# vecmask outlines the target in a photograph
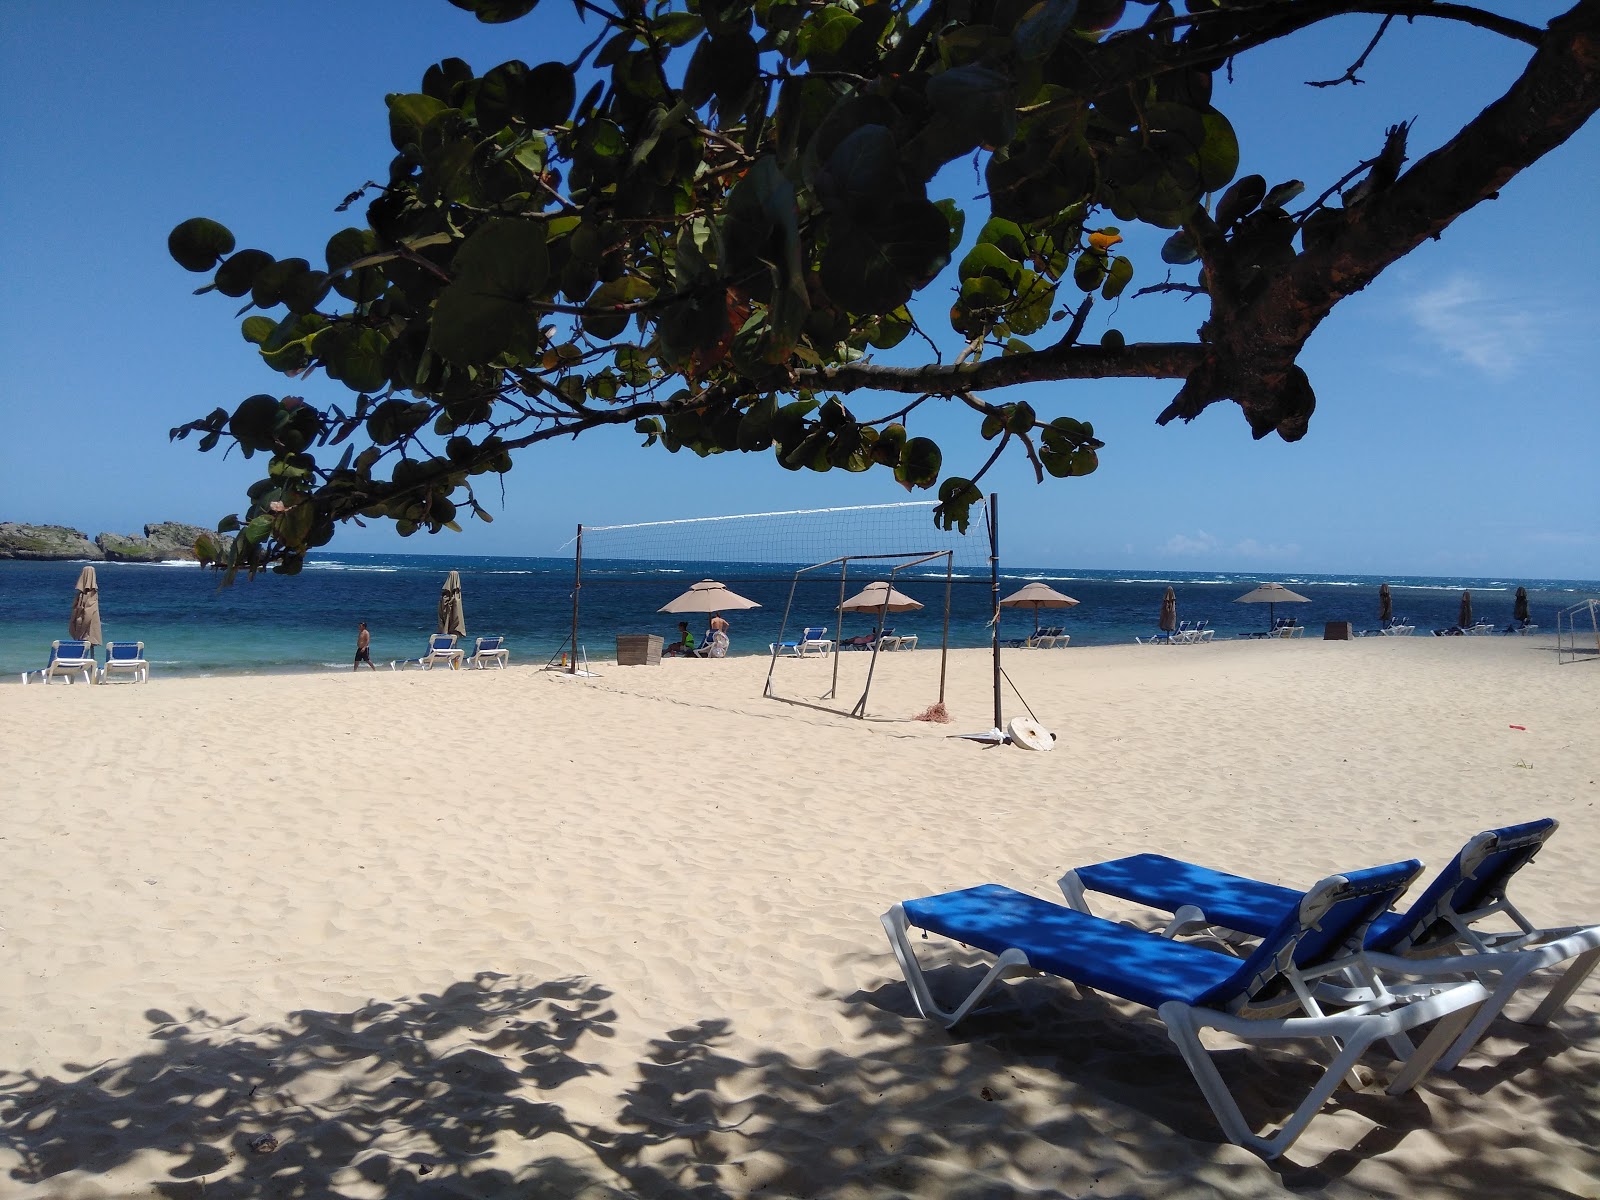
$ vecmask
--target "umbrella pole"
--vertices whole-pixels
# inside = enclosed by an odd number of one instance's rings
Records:
[[[946,551],[947,571],[943,629],[941,648],[941,658],[938,703],[942,706],[945,700],[946,680],[946,672],[949,644],[949,627],[952,595],[953,551]]]
[[[885,626],[891,595],[893,594],[897,568],[891,570],[888,587],[885,591],[878,617],[877,627],[879,631],[879,637],[874,640],[867,679],[860,699],[850,713],[851,717],[864,718],[865,708],[882,639],[881,632]],[[836,648],[835,668],[837,672],[837,650]]]
[[[998,518],[998,493],[991,493],[989,498],[988,517],[990,541],[991,595],[991,627],[994,721],[994,734],[1000,734],[1002,729],[1002,706],[999,622],[999,592],[998,573],[999,551]]]
[[[577,527],[575,558],[571,634],[571,650],[569,674],[576,674],[578,669],[578,651],[579,605],[581,586],[581,567],[583,526],[580,522]]]
[[[848,556],[841,561],[840,591],[836,613],[836,624],[833,650],[832,681],[825,699],[832,699],[836,697],[840,654],[843,642],[843,606],[846,596],[848,561]]]

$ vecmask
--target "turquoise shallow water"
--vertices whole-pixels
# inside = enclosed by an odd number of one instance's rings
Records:
[[[349,669],[359,620],[370,624],[375,661],[417,656],[434,628],[439,591],[448,569],[461,572],[469,636],[505,634],[515,662],[542,662],[563,649],[572,625],[573,564],[570,558],[485,558],[406,555],[326,554],[295,578],[264,577],[219,589],[216,576],[191,564],[96,564],[106,639],[144,641],[156,674],[207,674]],[[1177,592],[1180,620],[1207,619],[1223,638],[1267,625],[1266,607],[1232,603],[1264,578],[1235,573],[1107,571],[1008,566],[1002,570],[1001,595],[1040,579],[1081,601],[1076,608],[1041,612],[1043,624],[1064,626],[1075,646],[1127,643],[1154,630],[1165,587]],[[597,658],[611,655],[616,632],[673,634],[678,618],[655,611],[699,578],[717,578],[764,607],[730,614],[733,654],[763,653],[777,634],[791,587],[792,565],[585,560],[579,640]],[[1475,617],[1503,628],[1511,619],[1516,586],[1527,586],[1534,620],[1552,633],[1556,611],[1600,592],[1600,581],[1304,574],[1275,578],[1310,599],[1286,608],[1316,633],[1329,620],[1351,620],[1357,629],[1377,626],[1377,587],[1389,581],[1396,615],[1426,632],[1455,623],[1462,589],[1471,589]],[[12,677],[44,665],[51,640],[64,637],[80,564],[3,561],[0,565],[0,671]],[[900,633],[917,633],[925,645],[938,642],[943,610],[944,568],[934,563],[902,573],[898,586],[927,608],[890,619]],[[989,580],[969,571],[952,586],[950,642],[957,647],[988,644]],[[798,588],[789,633],[808,623],[835,626],[836,575]],[[1002,636],[1021,636],[1033,628],[1032,611],[1005,611]],[[843,636],[869,632],[872,618],[845,614]]]

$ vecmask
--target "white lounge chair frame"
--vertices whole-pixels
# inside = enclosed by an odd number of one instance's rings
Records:
[[[113,672],[132,673],[136,682],[149,682],[149,663],[144,657],[144,642],[136,642],[109,642],[106,647],[106,661],[99,671],[99,681],[104,683]],[[135,647],[134,657],[130,658],[117,658],[117,648],[125,646]]]
[[[1406,1061],[1385,1089],[1392,1096],[1411,1090],[1458,1037],[1488,993],[1480,983],[1463,983],[1441,990],[1436,987],[1389,989],[1379,983],[1365,1000],[1335,1014],[1324,1013],[1312,992],[1319,976],[1346,970],[1359,955],[1334,960],[1309,973],[1289,967],[1283,973],[1306,1016],[1275,1017],[1235,1014],[1170,1000],[1156,1010],[1228,1140],[1273,1159],[1289,1148],[1344,1079],[1360,1087],[1355,1064],[1374,1043],[1383,1041]],[[1207,1030],[1222,1031],[1250,1044],[1312,1039],[1323,1041],[1336,1053],[1311,1090],[1276,1133],[1264,1137],[1252,1129],[1212,1061],[1201,1035]],[[910,924],[902,904],[896,903],[881,919],[919,1012],[950,1029],[971,1011],[996,982],[1020,974],[1048,974],[1033,970],[1023,949],[1011,948],[1000,954],[992,968],[957,1006],[948,1010],[935,1003],[909,936]],[[1407,1031],[1437,1019],[1439,1023],[1414,1050]],[[1316,905],[1336,876],[1308,891],[1305,903]]]
[[[59,651],[63,641],[59,639],[51,642],[51,659],[47,667],[34,672],[22,672],[22,681],[25,686],[29,682],[29,674],[37,674],[46,686],[52,678],[62,677],[70,687],[73,675],[82,674],[86,683],[93,683],[96,677],[97,667],[92,644],[86,646],[87,657],[59,657]],[[69,643],[84,644],[79,639],[66,639]]]
[[[466,659],[466,664],[477,669],[485,669],[492,665],[505,670],[509,660],[509,650],[504,644],[504,637],[480,637],[475,640],[474,653]],[[484,643],[492,643],[492,647],[486,648]]]
[[[827,626],[807,628],[799,641],[796,651],[796,656],[804,658],[813,653],[825,657],[833,652],[834,641],[826,636]]]
[[[887,633],[877,638],[877,646],[880,651],[887,652],[909,650],[915,650],[918,643],[918,634],[902,635]]]
[[[426,653],[417,659],[391,660],[390,665],[392,671],[401,666],[418,666],[425,670],[430,670],[436,663],[447,663],[452,670],[459,669],[465,656],[465,649],[455,646],[456,634],[434,634],[429,637],[429,647]],[[446,637],[450,638],[448,646],[439,646],[438,641]]]

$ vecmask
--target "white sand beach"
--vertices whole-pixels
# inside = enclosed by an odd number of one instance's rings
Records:
[[[833,666],[825,659],[777,663],[778,701],[760,697],[768,660],[674,661],[574,679],[534,669],[155,679],[148,685],[0,688],[5,826],[0,832],[0,1196],[639,1196],[956,1197],[1600,1196],[1600,979],[1589,980],[1550,1028],[1501,1021],[1459,1069],[1401,1097],[1343,1088],[1284,1159],[1271,1164],[1225,1141],[1154,1013],[1045,977],[1015,981],[953,1033],[917,1016],[878,920],[893,901],[990,881],[1052,899],[1066,867],[1151,850],[1303,888],[1329,872],[1415,856],[1436,869],[1477,830],[1549,815],[1563,824],[1511,895],[1544,925],[1600,922],[1600,661],[1558,666],[1552,640],[1536,638],[1373,639],[1007,652],[1005,669],[1057,745],[1047,754],[950,738],[992,726],[987,654],[952,654],[946,727],[909,720],[937,698],[938,650],[879,656],[867,721],[846,718],[870,655],[844,655],[840,699],[820,702]],[[1257,1121],[1279,1120],[1310,1075],[1293,1050],[1222,1055],[1222,1071]],[[955,994],[980,956],[929,941],[934,980]],[[1008,690],[1005,717],[1028,711]]]

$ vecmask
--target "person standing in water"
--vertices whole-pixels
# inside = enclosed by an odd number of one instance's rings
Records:
[[[376,671],[370,656],[370,633],[365,622],[360,622],[354,661],[352,670],[357,670],[364,661],[369,669]]]

